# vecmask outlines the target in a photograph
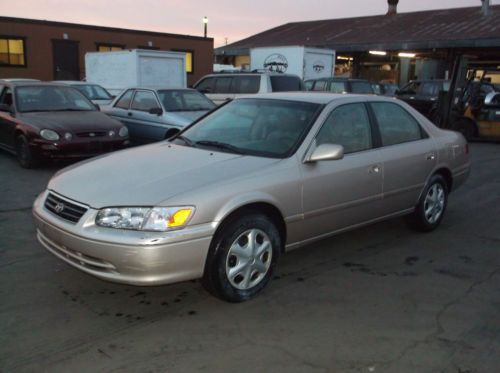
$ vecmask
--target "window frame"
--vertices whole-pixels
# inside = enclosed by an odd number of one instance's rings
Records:
[[[191,53],[191,71],[189,72],[185,69],[186,74],[191,75],[193,75],[195,72],[195,51],[192,49],[171,49],[171,51],[178,52]]]
[[[336,106],[330,110],[314,135],[312,142],[316,148],[318,146],[316,140],[322,129],[326,125],[328,120],[334,111],[344,106],[351,105],[359,105],[363,106],[366,113],[366,115],[370,129],[371,144],[370,148],[348,153],[344,153],[344,156],[356,155],[364,152],[376,150],[376,149],[380,148],[377,135],[378,128],[373,121],[371,113],[369,108],[366,102],[358,101],[360,102],[353,102],[343,103]],[[335,144],[338,145],[343,145],[341,144]]]
[[[99,52],[106,52],[105,51],[104,51],[99,51],[99,47],[111,47],[109,48],[116,47],[121,48],[121,50],[125,50],[126,49],[126,45],[124,44],[108,43],[104,42],[97,42],[95,43],[96,47],[96,51]],[[112,51],[110,50],[111,51],[106,51],[107,53],[108,52]]]
[[[9,63],[1,63],[0,61],[0,67],[17,68],[27,68],[28,66],[27,52],[26,43],[27,38],[25,36],[9,35],[2,35],[4,34],[0,35],[0,39],[4,39],[7,40],[7,47],[8,45],[8,41],[11,40],[21,40],[23,45],[24,64],[20,65],[12,64],[10,64],[10,53],[8,52],[9,59]]]
[[[129,111],[134,111],[149,114],[149,110],[145,110],[135,109],[132,106],[134,101],[137,94],[141,92],[147,92],[152,93],[157,103],[159,108],[165,111],[165,110],[156,93],[154,90],[146,89],[135,89],[133,95],[132,99],[131,99],[129,107]]]
[[[131,104],[133,99],[135,95],[135,89],[127,89],[118,97],[116,101],[113,105],[112,107],[115,109],[126,110],[130,110]],[[129,92],[132,92],[131,98],[129,102],[128,108],[125,109],[125,108],[117,106],[118,102]]]
[[[395,102],[379,101],[368,101],[366,103],[367,109],[369,113],[371,121],[374,125],[374,134],[376,137],[376,143],[378,148],[382,148],[401,145],[429,139],[431,137],[427,131],[422,125],[419,120],[412,115],[405,107]],[[394,105],[398,107],[402,110],[411,118],[415,121],[420,130],[421,137],[420,139],[407,141],[394,144],[386,145],[383,144],[382,137],[380,129],[380,125],[376,116],[374,108],[371,106],[374,104],[383,104]]]

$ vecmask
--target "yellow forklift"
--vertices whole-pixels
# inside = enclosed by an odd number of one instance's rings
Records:
[[[439,126],[461,132],[468,140],[479,139],[500,140],[500,87],[495,84],[500,84],[500,61],[478,61],[470,56],[460,56],[456,61],[452,76],[449,93],[442,93],[439,102],[438,114],[434,118],[435,123]]]

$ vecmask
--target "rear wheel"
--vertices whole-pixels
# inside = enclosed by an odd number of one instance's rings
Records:
[[[203,281],[204,287],[212,294],[224,300],[231,302],[241,302],[252,298],[263,290],[271,278],[280,252],[280,235],[275,225],[264,215],[253,213],[241,217],[225,226],[214,238],[207,259]]]
[[[19,135],[16,139],[16,153],[17,159],[20,165],[24,168],[33,168],[37,166],[38,162],[34,158],[33,154],[29,145],[28,139],[23,135]]]
[[[440,223],[443,218],[447,206],[448,194],[448,187],[444,178],[441,175],[437,174],[431,178],[422,195],[420,200],[413,213],[409,218],[410,224],[417,230],[426,232],[434,230]]]

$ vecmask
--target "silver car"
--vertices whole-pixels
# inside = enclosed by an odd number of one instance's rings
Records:
[[[282,253],[347,230],[405,214],[414,227],[427,232],[436,228],[443,218],[449,193],[459,187],[468,176],[470,166],[467,143],[459,133],[439,129],[411,107],[397,100],[374,96],[339,95],[323,93],[284,93],[259,95],[235,100],[221,107],[168,141],[106,155],[62,170],[51,179],[47,188],[35,201],[33,209],[39,241],[53,254],[76,268],[105,280],[137,285],[158,285],[199,278],[211,293],[225,300],[236,302],[251,298],[261,291],[270,280],[279,257]]]
[[[115,119],[119,120],[128,127],[130,139],[134,144],[144,144],[159,141],[169,138],[214,108],[215,104],[198,91],[191,89],[161,89],[131,88],[126,90],[113,101],[110,106],[102,107],[101,110]]]
[[[100,106],[109,105],[112,101],[114,97],[104,88],[100,85],[83,81],[54,81],[54,83],[63,84],[68,85],[78,90],[86,96],[90,100],[95,104]]]

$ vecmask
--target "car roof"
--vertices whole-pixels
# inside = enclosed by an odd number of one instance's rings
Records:
[[[55,80],[57,81],[52,81],[52,83],[66,84],[71,85],[98,85],[100,84],[83,81],[79,81],[63,80]]]
[[[123,92],[127,90],[131,90],[132,89],[137,90],[141,90],[160,91],[192,91],[199,92],[195,89],[191,88],[170,88],[164,87],[166,88],[158,87],[154,88],[150,87],[145,87],[135,86],[131,86],[133,87],[128,87],[121,92]]]
[[[216,73],[208,74],[202,77],[202,78],[211,77],[226,77],[245,76],[260,76],[262,75],[279,76],[298,77],[298,75],[292,74],[273,72],[252,72],[248,71],[250,72],[244,72],[222,73]]]
[[[0,82],[12,83],[17,82],[39,82],[41,81],[37,79],[21,78],[2,78],[4,79],[0,79]]]
[[[374,95],[352,94],[338,94],[326,92],[309,92],[304,91],[300,92],[281,92],[246,95],[236,99],[236,100],[244,98],[284,100],[288,101],[305,102],[325,105],[337,100],[348,101],[354,101],[361,98],[376,101],[387,101],[394,102],[394,98],[387,98]]]
[[[370,83],[368,80],[364,79],[351,78],[339,77],[324,77],[326,78],[309,79],[308,82],[311,81],[334,81],[343,82],[347,81],[352,82],[366,82]]]
[[[33,80],[32,81],[28,80],[24,80],[18,81],[16,80],[12,81],[0,80],[0,83],[3,83],[8,84],[15,87],[22,86],[60,86],[58,87],[66,86],[68,85],[63,84],[59,84],[51,82],[45,82]]]

